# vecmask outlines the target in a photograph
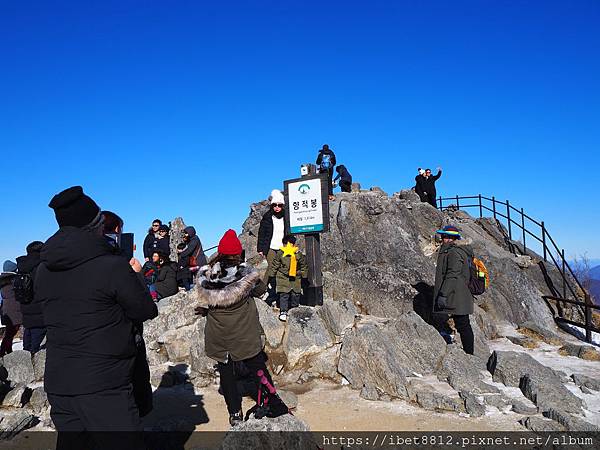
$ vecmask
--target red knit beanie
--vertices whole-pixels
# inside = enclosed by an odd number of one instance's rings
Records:
[[[224,235],[221,239],[218,246],[218,253],[222,255],[238,255],[242,254],[243,250],[242,245],[236,234],[235,230],[229,229]]]

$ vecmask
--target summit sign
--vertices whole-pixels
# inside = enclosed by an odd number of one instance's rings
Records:
[[[291,234],[319,233],[324,231],[328,231],[329,225],[328,221],[327,178],[321,175],[315,175],[293,180],[285,181],[286,206],[286,213],[288,217],[289,230]]]

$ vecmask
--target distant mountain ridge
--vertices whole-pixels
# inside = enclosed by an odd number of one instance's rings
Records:
[[[592,279],[600,281],[600,265],[598,265],[590,269],[590,276]]]

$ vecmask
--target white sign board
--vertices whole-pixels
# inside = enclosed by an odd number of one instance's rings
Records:
[[[310,179],[300,179],[287,184],[289,220],[290,231],[292,234],[320,232],[324,230],[322,182],[320,178],[314,178]]]

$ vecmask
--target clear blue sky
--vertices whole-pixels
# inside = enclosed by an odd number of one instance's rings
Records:
[[[569,255],[585,253],[600,258],[598,193],[600,154],[600,4],[597,0],[559,1],[303,1],[187,2],[181,1],[3,1],[0,5],[0,89],[1,221],[0,256],[2,260],[22,254],[28,241],[48,238],[57,228],[47,203],[56,192],[78,183],[103,207],[122,214],[128,230],[138,234],[138,247],[152,218],[167,220],[180,215],[197,228],[205,246],[215,243],[226,228],[240,230],[250,203],[264,198],[285,179],[297,176],[300,163],[313,160],[322,143],[328,143],[362,186],[378,185],[390,193],[412,186],[417,166],[443,167],[445,172],[437,187],[445,195],[486,194],[508,199],[545,223]]]

